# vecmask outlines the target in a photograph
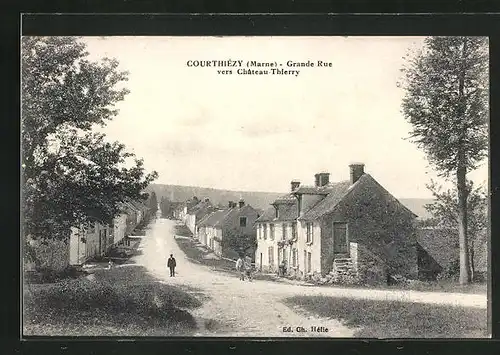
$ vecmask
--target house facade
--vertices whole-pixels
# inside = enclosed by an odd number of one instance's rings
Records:
[[[239,252],[245,253],[253,256],[256,248],[251,244],[255,242],[256,234],[254,224],[259,215],[253,207],[246,205],[244,201],[240,200],[238,204],[230,201],[226,209],[214,211],[201,220],[197,229],[197,236],[200,242],[212,249],[216,255],[223,256],[230,258],[237,258]]]
[[[267,272],[275,272],[282,261],[291,267],[293,272],[298,268],[298,258],[296,245],[298,236],[297,223],[298,210],[295,196],[290,193],[281,197],[273,202],[271,207],[265,211],[256,221],[257,247],[255,258],[256,266],[259,270]],[[296,181],[292,181],[292,190],[298,186]]]
[[[197,227],[197,232],[196,237],[199,241],[199,242],[213,250],[217,255],[222,255],[221,240],[222,242],[222,228],[216,228],[216,225],[219,226],[219,221],[223,220],[226,215],[229,211],[229,209],[224,209],[222,210],[218,210],[210,213],[201,220]]]
[[[387,274],[398,274],[413,278],[417,275],[417,260],[415,222],[416,215],[411,212],[387,191],[371,176],[365,173],[363,164],[353,164],[349,166],[350,179],[345,181],[330,183],[328,173],[319,173],[315,175],[315,184],[311,186],[300,186],[300,182],[292,182],[292,191],[284,199],[295,197],[297,234],[295,239],[290,235],[282,248],[277,243],[273,245],[263,236],[272,236],[270,229],[279,221],[279,213],[272,221],[259,218],[257,230],[262,230],[262,238],[258,238],[259,245],[256,257],[259,262],[261,252],[263,255],[259,268],[276,271],[280,261],[279,254],[271,247],[288,250],[286,262],[288,272],[300,277],[305,278],[314,276],[323,277],[329,274],[335,277],[354,276],[379,282],[387,279]],[[278,199],[265,214],[270,215],[275,207],[282,199]],[[273,257],[265,257],[266,250],[274,252]]]
[[[73,227],[70,234],[69,241],[69,265],[81,265],[90,259],[104,255],[114,246],[123,242],[126,237],[131,235],[138,224],[142,223],[147,216],[147,208],[143,203],[132,201],[127,201],[120,205],[120,212],[113,220],[111,226],[101,221],[95,221],[79,228]]]
[[[212,204],[209,199],[206,199],[191,208],[188,212],[186,218],[185,224],[193,234],[196,238],[197,234],[197,224],[207,215],[215,210],[214,206]]]

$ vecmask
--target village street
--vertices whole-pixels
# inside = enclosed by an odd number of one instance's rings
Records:
[[[142,240],[139,248],[142,253],[135,257],[135,262],[146,267],[148,271],[162,282],[180,286],[185,286],[197,296],[203,299],[203,306],[191,312],[199,320],[200,330],[198,336],[244,336],[259,337],[304,336],[351,337],[356,329],[345,327],[336,319],[318,319],[299,310],[294,311],[280,302],[283,298],[298,295],[318,295],[385,300],[393,300],[439,304],[460,305],[468,307],[486,308],[486,296],[480,295],[409,291],[373,290],[306,286],[257,280],[241,282],[237,277],[213,271],[206,267],[189,261],[178,246],[174,238],[174,227],[176,222],[168,219],[158,219],[151,224]],[[319,333],[307,332],[283,332],[283,326],[293,328],[302,327],[308,330],[313,326],[328,328],[328,332]],[[177,261],[176,278],[169,277],[166,262],[169,254],[174,254]],[[203,325],[205,320],[214,320],[222,325],[216,332],[205,329]]]

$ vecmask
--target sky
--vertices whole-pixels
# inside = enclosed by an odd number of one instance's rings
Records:
[[[158,183],[218,188],[230,190],[281,192],[288,191],[292,178],[312,186],[315,172],[330,172],[330,182],[349,179],[349,163],[364,162],[366,171],[395,196],[401,198],[427,198],[432,197],[425,185],[433,179],[446,185],[429,165],[423,152],[407,139],[411,128],[401,113],[401,102],[404,92],[397,85],[408,49],[416,50],[422,46],[424,37],[85,37],[84,41],[93,60],[109,57],[116,58],[120,64],[119,69],[129,71],[129,80],[124,84],[131,92],[117,106],[120,114],[103,129],[109,139],[121,141],[132,152],[144,159],[145,168],[159,172]],[[301,71],[296,75],[238,75],[235,68],[191,67],[186,63],[199,60],[252,61],[275,63],[280,69]],[[468,175],[474,182],[487,186],[488,168],[485,161],[481,168]],[[287,61],[315,63],[315,67],[287,67]],[[318,61],[331,63],[331,67],[317,67]],[[233,74],[219,74],[218,69],[231,69]]]

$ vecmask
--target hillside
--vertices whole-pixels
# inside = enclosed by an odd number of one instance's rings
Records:
[[[243,191],[233,191],[190,186],[170,185],[160,184],[151,184],[145,191],[154,191],[159,201],[161,197],[165,197],[172,201],[185,201],[191,197],[196,196],[201,199],[208,198],[215,204],[227,205],[228,201],[232,201],[237,202],[241,198],[245,199],[245,203],[257,209],[267,209],[276,198],[284,193],[255,192]]]
[[[201,199],[208,198],[215,204],[227,205],[228,201],[238,201],[241,197],[248,204],[257,209],[263,210],[268,208],[271,202],[286,192],[278,193],[262,192],[240,191],[234,191],[200,187],[175,185],[157,184],[151,184],[146,190],[155,192],[159,201],[163,196],[172,201],[185,201],[191,197],[196,196]],[[422,219],[428,218],[431,215],[424,209],[426,204],[432,203],[433,199],[411,198],[401,198],[398,200]]]

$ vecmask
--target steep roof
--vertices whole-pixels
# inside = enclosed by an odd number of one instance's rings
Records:
[[[211,215],[211,214],[215,212],[211,212],[209,213],[208,213],[201,218],[197,224],[199,227],[204,226],[205,226],[205,223]]]
[[[264,211],[256,221],[256,223],[262,222],[273,221],[285,221],[296,220],[298,212],[297,203],[297,199],[293,193],[288,193],[280,196],[270,204],[274,207],[270,207]],[[274,206],[278,207],[279,211],[278,218],[276,218],[276,211]]]
[[[312,220],[318,218],[327,213],[331,212],[346,195],[363,177],[363,175],[355,184],[351,185],[350,181],[344,181],[336,183],[330,184],[328,185],[329,192],[327,196],[302,215],[299,219],[308,220]]]
[[[348,181],[344,181],[332,184],[330,184],[330,192],[324,199],[320,201],[309,210],[299,217],[300,220],[313,220],[333,211],[337,206],[346,196],[350,192],[358,185],[364,182],[371,182],[378,186],[393,202],[397,204],[405,211],[415,217],[417,216],[385,189],[369,174],[364,173],[353,185]]]
[[[287,194],[279,197],[271,203],[272,205],[277,204],[295,204],[297,201],[296,197],[292,194]]]
[[[188,214],[198,214],[208,208],[213,207],[210,201],[203,201],[194,206],[189,210]]]
[[[226,222],[231,218],[235,216],[250,210],[257,212],[254,208],[249,205],[244,205],[241,209],[237,206],[233,208],[227,210],[228,212],[224,215],[222,219],[218,220],[215,226],[223,227]]]
[[[201,226],[215,226],[229,213],[229,209],[225,209],[223,210],[219,210],[211,213],[202,220],[198,225]]]
[[[276,215],[275,208],[273,207],[268,207],[270,208],[266,209],[256,221],[256,223],[262,222],[266,222],[273,221]]]
[[[314,194],[325,195],[329,194],[332,189],[337,184],[335,183],[330,183],[328,184],[320,187],[316,186],[309,186],[303,185],[297,188],[293,193],[296,194]]]
[[[264,212],[256,221],[256,223],[263,222],[269,222],[292,221],[297,219],[298,212],[297,203],[291,204],[287,203],[279,204],[279,211],[278,218],[276,218],[276,211],[274,207],[271,207],[264,211]]]

